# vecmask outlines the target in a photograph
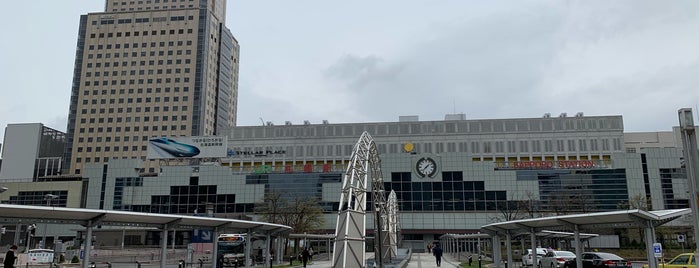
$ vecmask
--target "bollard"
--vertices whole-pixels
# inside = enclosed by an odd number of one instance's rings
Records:
[[[238,268],[238,259],[236,258],[235,257],[233,262],[234,264],[234,268]]]
[[[142,265],[140,261],[136,261],[137,265],[137,268],[141,268],[141,264]]]
[[[506,268],[508,267],[508,262],[506,261],[504,261],[505,267]]]
[[[290,262],[289,266],[292,266],[293,264],[293,259],[294,259],[293,255],[290,255],[290,259],[289,257]]]
[[[202,268],[203,266],[203,261],[201,258],[197,260],[199,260],[199,268]]]
[[[178,268],[185,268],[185,261],[183,260],[179,260],[178,264]]]
[[[95,262],[91,262],[90,267],[91,268],[96,268],[96,266]]]
[[[481,257],[479,254],[478,261],[478,267],[481,268]]]
[[[107,264],[108,268],[112,268],[112,264],[109,262],[105,263]]]

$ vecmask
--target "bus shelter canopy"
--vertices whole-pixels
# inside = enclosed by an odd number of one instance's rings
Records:
[[[22,223],[75,224],[86,226],[104,225],[140,227],[153,227],[161,229],[212,229],[217,228],[227,230],[251,230],[262,233],[272,233],[289,232],[292,228],[288,226],[270,223],[232,219],[183,215],[147,213],[136,212],[74,208],[53,207],[0,204],[0,224]]]

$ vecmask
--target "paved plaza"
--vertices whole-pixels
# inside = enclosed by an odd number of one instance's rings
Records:
[[[413,253],[410,261],[406,267],[410,268],[437,267],[435,257],[428,253]],[[445,254],[442,258],[442,262],[441,267],[447,268],[451,268],[458,267],[459,261],[449,254]],[[322,260],[315,260],[310,264],[306,266],[309,268],[313,267],[316,268],[327,268],[332,267],[331,261],[326,259]],[[295,267],[303,267],[302,265]]]

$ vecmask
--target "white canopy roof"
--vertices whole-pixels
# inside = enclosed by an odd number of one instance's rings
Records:
[[[79,224],[85,226],[105,225],[164,228],[171,229],[212,229],[217,227],[226,230],[250,230],[261,233],[277,233],[290,231],[292,228],[288,226],[270,223],[231,219],[170,214],[143,213],[137,212],[72,208],[16,205],[0,204],[0,223],[39,223],[62,224]]]

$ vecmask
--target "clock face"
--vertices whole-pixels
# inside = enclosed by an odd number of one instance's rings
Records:
[[[416,170],[419,175],[423,177],[433,177],[436,173],[437,168],[436,163],[433,159],[429,158],[422,158],[417,161],[416,166]]]

